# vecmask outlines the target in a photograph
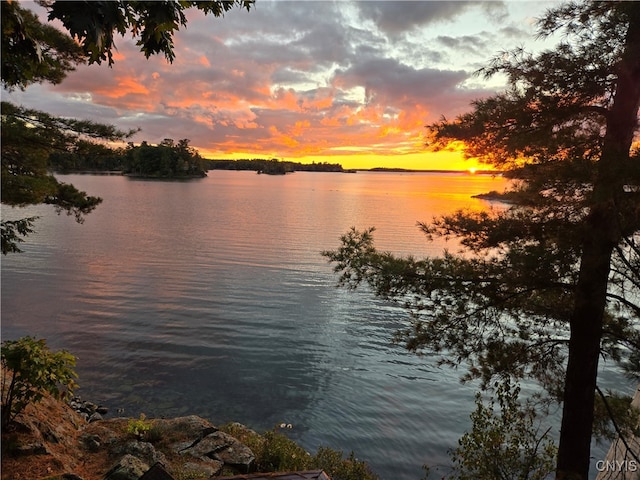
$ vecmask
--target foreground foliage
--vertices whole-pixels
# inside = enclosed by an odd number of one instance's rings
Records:
[[[38,217],[28,217],[17,220],[4,220],[0,222],[1,253],[5,255],[8,253],[18,253],[22,251],[18,246],[18,244],[24,242],[25,237],[34,231],[33,226]]]
[[[447,480],[545,480],[553,471],[557,450],[549,434],[550,428],[542,429],[533,405],[521,405],[519,401],[520,388],[506,381],[496,385],[495,398],[485,404],[479,392],[476,396],[476,410],[471,414],[472,430],[466,433],[459,441],[459,445],[452,453],[452,472],[446,476]]]
[[[15,341],[7,340],[2,343],[1,353],[2,373],[1,371],[2,426],[4,430],[10,423],[27,405],[35,403],[42,399],[46,392],[57,398],[65,398],[71,395],[73,391],[77,386],[75,382],[76,374],[74,370],[75,364],[75,357],[66,351],[53,352],[49,350],[44,339],[37,340],[28,336]]]

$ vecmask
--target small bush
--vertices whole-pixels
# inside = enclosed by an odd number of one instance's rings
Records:
[[[520,386],[510,384],[509,378],[496,385],[496,398],[492,398],[487,406],[479,393],[476,397],[476,409],[471,415],[472,429],[459,440],[459,446],[451,453],[453,473],[446,480],[502,480],[518,478],[533,480],[544,480],[554,471],[557,449],[549,434],[550,429],[543,430],[532,406],[519,403]]]
[[[75,382],[77,375],[73,369],[76,364],[76,358],[65,350],[54,352],[49,350],[44,339],[37,340],[31,337],[27,336],[18,340],[2,342],[1,352],[2,374],[1,380],[2,426],[4,430],[27,405],[40,401],[47,392],[57,398],[68,398],[77,386]]]
[[[127,427],[127,433],[132,435],[139,440],[146,439],[147,434],[151,430],[152,426],[152,422],[147,420],[145,414],[141,413],[138,419],[129,419]]]
[[[253,452],[256,457],[256,470],[264,472],[270,472],[296,470],[302,470],[313,468],[310,463],[311,455],[302,448],[279,431],[278,427],[261,435],[237,423],[231,423],[222,427],[221,430],[232,436],[245,445]]]
[[[220,427],[220,430],[230,435],[252,450],[253,453],[257,455],[264,448],[265,438],[261,435],[254,431],[239,423],[233,422]]]
[[[166,439],[166,429],[161,427],[154,422],[146,433],[145,437],[145,441],[149,442],[153,444],[158,444],[162,442]]]
[[[347,458],[343,458],[343,452],[334,450],[327,447],[320,447],[317,453],[313,458],[313,464],[314,468],[319,468],[325,471],[335,480],[377,480],[380,478],[371,471],[366,462],[357,459],[352,451]]]
[[[276,471],[305,470],[313,467],[310,462],[311,458],[310,454],[300,446],[283,434],[275,430],[264,433],[265,440],[260,457],[260,464],[257,468],[262,468],[266,471]]]

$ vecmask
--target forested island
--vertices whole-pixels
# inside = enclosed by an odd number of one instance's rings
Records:
[[[51,154],[49,159],[52,169],[62,173],[115,171],[132,177],[153,178],[196,178],[206,176],[204,160],[196,149],[190,146],[188,139],[181,139],[176,143],[173,139],[167,138],[157,145],[151,145],[145,141],[137,146],[130,142],[125,148],[112,149],[103,145],[91,143],[79,143],[73,151],[67,152],[55,152]]]

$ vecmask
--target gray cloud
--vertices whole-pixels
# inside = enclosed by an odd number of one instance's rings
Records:
[[[421,102],[435,98],[447,91],[451,91],[469,76],[468,72],[460,71],[449,71],[426,68],[417,69],[402,63],[392,58],[377,58],[361,62],[345,70],[337,71],[333,81],[338,85],[349,87],[360,86],[364,87],[368,93],[367,97],[370,102],[382,98],[387,104],[392,103],[401,104],[407,100]]]
[[[435,38],[435,41],[448,48],[458,52],[480,56],[484,54],[488,51],[488,43],[478,35],[464,35],[455,37],[448,35],[440,35]]]
[[[406,32],[418,27],[437,22],[452,20],[473,6],[477,6],[479,2],[467,1],[365,1],[357,3],[362,19],[371,20],[383,31],[390,34],[396,34]]]

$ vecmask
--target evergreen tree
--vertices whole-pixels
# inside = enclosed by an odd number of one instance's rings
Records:
[[[640,154],[632,145],[637,128],[640,99],[640,2],[573,2],[551,10],[539,21],[539,35],[566,34],[554,50],[532,55],[520,49],[500,55],[480,73],[490,76],[500,73],[507,75],[509,88],[505,92],[474,102],[472,111],[451,121],[444,119],[428,127],[433,149],[444,148],[453,141],[463,142],[466,154],[509,172],[514,181],[510,207],[481,213],[461,211],[420,226],[429,237],[459,237],[464,250],[459,255],[446,252],[442,258],[400,258],[374,249],[371,230],[345,234],[339,250],[325,253],[341,274],[340,283],[353,289],[365,281],[378,296],[403,303],[411,311],[412,324],[398,335],[412,351],[426,350],[443,354],[444,363],[469,365],[466,378],[482,378],[484,387],[495,377],[536,378],[552,399],[564,403],[556,475],[558,480],[588,478],[598,364],[600,356],[628,365],[636,365],[640,349],[640,268]]]

